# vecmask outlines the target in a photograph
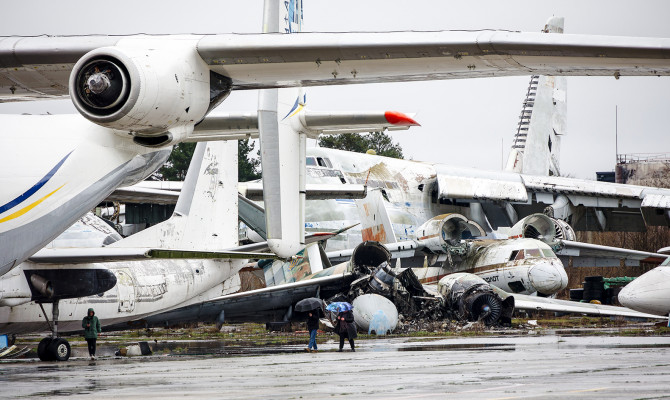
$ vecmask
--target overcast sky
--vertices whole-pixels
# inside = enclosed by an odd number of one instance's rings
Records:
[[[406,158],[488,169],[500,169],[502,160],[507,158],[527,87],[529,77],[514,77],[310,88],[308,92],[308,107],[315,110],[373,110],[386,109],[414,113],[423,127],[392,134],[402,145]],[[565,16],[565,33],[660,37],[670,38],[670,1],[476,1],[464,2],[417,0],[410,1],[374,0],[341,2],[304,0],[304,31],[372,31],[475,29],[493,28],[539,32],[550,15]],[[607,77],[568,77],[568,133],[562,142],[561,173],[594,180],[595,171],[613,170],[615,159],[615,105],[619,108],[619,153],[670,153],[670,77],[611,78]],[[0,35],[176,33],[206,33],[259,32],[261,27],[262,0],[230,1],[166,1],[157,2],[137,1],[94,2],[86,1],[37,1],[9,2],[4,4]],[[0,104],[0,113],[69,113],[75,111],[69,100]],[[252,91],[234,92],[218,109],[222,111],[251,111],[257,107],[256,93]]]

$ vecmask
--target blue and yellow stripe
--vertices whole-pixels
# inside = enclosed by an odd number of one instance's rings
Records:
[[[44,186],[55,174],[60,168],[72,152],[72,151],[64,157],[43,177],[34,185],[23,193],[0,207],[0,214],[10,210],[22,203],[29,198]],[[19,217],[38,205],[57,191],[61,189],[64,185],[63,185],[36,201],[4,218],[0,219],[0,223]]]

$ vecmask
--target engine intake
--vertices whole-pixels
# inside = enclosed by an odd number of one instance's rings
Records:
[[[88,112],[94,115],[100,116],[104,116],[112,114],[120,109],[123,105],[127,103],[130,93],[130,77],[127,68],[118,60],[112,57],[102,57],[93,59],[84,65],[81,69],[77,71],[75,81],[76,85],[75,92],[73,94],[83,108]]]
[[[453,213],[451,214],[445,214],[436,216],[422,224],[416,231],[417,238],[423,242],[429,250],[436,252],[442,252],[447,247],[458,246],[462,240],[485,235],[485,231],[480,225],[473,221],[469,220],[464,216],[460,214]]]
[[[95,123],[133,136],[136,143],[151,147],[158,147],[182,141],[192,133],[194,125],[202,120],[209,111],[225,99],[232,89],[232,81],[228,78],[212,72],[196,51],[196,42],[188,40],[179,41],[135,38],[116,46],[96,49],[83,56],[75,65],[70,76],[69,87],[72,101],[79,112],[86,118]]]
[[[563,220],[552,218],[546,215],[537,213],[539,214],[533,214],[524,218],[518,222],[510,229],[510,238],[528,238],[540,240],[552,246],[557,245],[559,240],[575,240],[575,233],[571,226]]]

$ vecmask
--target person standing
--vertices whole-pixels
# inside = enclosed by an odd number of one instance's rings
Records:
[[[355,352],[354,340],[357,336],[357,331],[352,311],[351,310],[339,313],[337,317],[337,322],[335,327],[335,331],[339,334],[340,338],[339,348],[338,352],[342,352],[345,338],[348,338],[349,343],[351,347],[351,351]]]
[[[101,333],[101,326],[99,320],[96,316],[93,308],[89,308],[88,311],[87,316],[83,318],[82,323],[82,328],[84,328],[84,337],[88,345],[88,349],[91,360],[95,360],[96,346],[96,342],[98,333]]]
[[[316,338],[319,325],[319,321],[318,310],[314,310],[308,313],[307,324],[307,329],[310,335],[310,338],[307,351],[311,352],[318,352],[317,347]]]

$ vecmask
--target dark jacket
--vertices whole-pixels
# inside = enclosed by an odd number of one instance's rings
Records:
[[[308,313],[307,322],[307,330],[310,331],[315,330],[313,329],[318,329],[319,325],[319,321],[318,310],[317,312],[316,310],[311,312],[312,316],[310,317]]]
[[[101,333],[101,327],[100,323],[98,319],[95,315],[93,308],[89,308],[88,310],[87,316],[83,318],[82,323],[82,328],[84,328],[84,339],[96,339],[98,333]],[[88,315],[91,312],[93,312],[93,316]]]
[[[342,336],[349,337],[347,338],[353,339],[357,337],[357,330],[352,311],[346,311],[338,315],[338,319],[335,328],[335,332]],[[344,321],[340,320],[339,317],[344,317]]]

